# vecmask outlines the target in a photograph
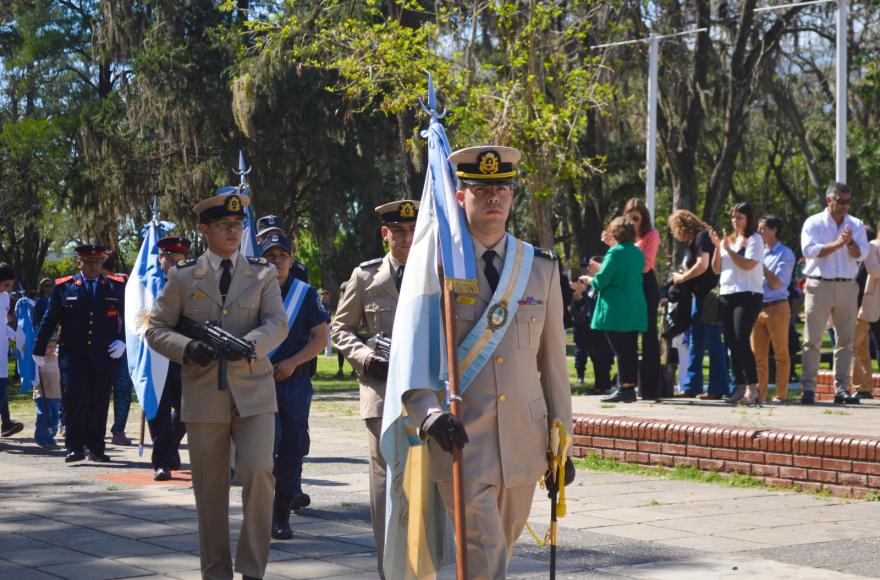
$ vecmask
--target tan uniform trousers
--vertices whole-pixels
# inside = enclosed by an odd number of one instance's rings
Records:
[[[835,388],[839,391],[848,391],[850,384],[850,374],[852,367],[852,350],[858,310],[858,284],[854,281],[836,281],[808,279],[805,290],[805,336],[801,382],[802,390],[815,392],[820,360],[820,351],[826,328],[826,324],[830,315],[835,331],[835,345],[833,357],[834,364]]]
[[[382,418],[365,419],[365,425],[368,431],[370,456],[369,460],[370,476],[369,480],[371,501],[370,508],[374,537],[377,549],[378,569],[380,577],[384,578],[383,562],[385,533],[386,479],[386,462],[380,450],[380,439],[382,423]]]
[[[782,300],[763,307],[756,320],[751,336],[751,346],[755,356],[760,396],[762,402],[767,400],[769,379],[769,349],[771,344],[774,352],[776,375],[776,398],[786,400],[790,371],[789,330],[791,315],[790,306],[788,300]]]
[[[206,579],[228,580],[233,578],[229,529],[230,443],[235,442],[236,479],[242,483],[243,519],[236,554],[235,571],[243,575],[258,577],[264,577],[269,554],[272,507],[275,481],[273,474],[273,449],[275,422],[274,413],[241,417],[234,413],[230,423],[187,423],[188,446],[199,525],[199,541],[202,577]]]
[[[477,482],[467,482],[465,489],[468,580],[498,580],[506,577],[507,568],[511,558],[513,545],[519,537],[528,519],[536,486],[510,487],[495,486]],[[437,484],[444,504],[453,522],[453,489],[451,481],[438,481]]]
[[[870,342],[870,323],[859,318],[856,325],[853,350],[852,379],[852,384],[858,392],[864,392],[871,393],[873,389],[872,363],[869,346]]]

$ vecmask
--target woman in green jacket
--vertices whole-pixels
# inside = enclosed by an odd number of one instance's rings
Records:
[[[638,334],[647,330],[647,307],[642,286],[642,272],[644,268],[644,255],[634,244],[636,237],[636,228],[631,218],[625,217],[615,218],[607,229],[618,244],[608,250],[601,265],[593,260],[590,265],[591,276],[582,276],[581,281],[592,286],[599,293],[591,325],[592,329],[605,331],[616,353],[618,373],[618,388],[601,401],[606,402],[633,402],[636,398],[636,386],[638,378]]]

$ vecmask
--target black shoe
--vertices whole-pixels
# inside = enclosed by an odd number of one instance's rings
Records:
[[[100,463],[108,463],[112,462],[111,458],[105,453],[100,453],[90,452],[89,457],[90,461]]]
[[[13,435],[22,431],[23,427],[22,423],[14,421],[11,421],[7,424],[3,425],[0,429],[0,436],[4,437],[8,437]]]
[[[292,539],[293,533],[289,523],[290,512],[292,499],[287,496],[276,495],[273,507],[271,533],[272,538],[282,540]]]
[[[339,370],[338,370],[335,376],[335,378],[339,379],[343,379],[346,377],[341,369]]]
[[[815,403],[815,391],[806,391],[805,389],[802,393],[800,400],[800,404],[811,405]]]
[[[161,467],[154,470],[154,481],[167,481],[171,480],[171,473],[166,469]]]
[[[626,388],[619,388],[615,390],[607,397],[600,399],[600,402],[607,403],[615,403],[619,402],[628,403],[636,402],[636,391],[634,387],[628,387]]]
[[[81,461],[85,459],[86,457],[84,453],[80,451],[79,452],[75,451],[71,451],[66,454],[65,461],[67,463],[71,463]]]
[[[855,396],[860,400],[875,399],[870,391],[858,391]]]
[[[293,496],[291,503],[291,508],[294,510],[298,510],[309,506],[311,502],[309,495],[304,493],[298,493]]]

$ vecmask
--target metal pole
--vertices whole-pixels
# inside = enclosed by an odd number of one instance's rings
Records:
[[[655,212],[656,151],[657,114],[658,84],[657,86],[659,41],[656,37],[652,36],[650,43],[649,52],[648,112],[646,158],[647,169],[646,186],[646,204],[653,223]]]
[[[847,36],[848,0],[838,0],[836,42],[836,182],[847,183],[847,72]]]

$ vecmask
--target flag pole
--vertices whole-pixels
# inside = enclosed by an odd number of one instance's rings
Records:
[[[442,265],[438,265],[438,272],[443,290],[443,300],[444,322],[448,368],[448,390],[451,415],[459,420],[463,420],[462,400],[459,394],[459,372],[457,356],[456,334],[456,325],[453,290],[446,282]],[[467,579],[467,543],[465,509],[464,481],[462,448],[452,444],[453,505],[454,523],[456,542],[456,562],[457,578],[461,580]]]

